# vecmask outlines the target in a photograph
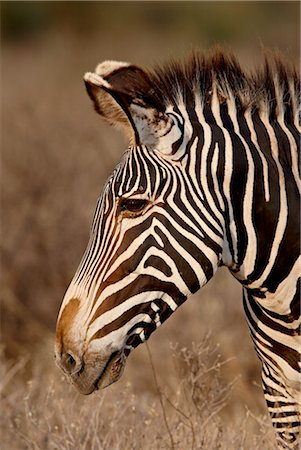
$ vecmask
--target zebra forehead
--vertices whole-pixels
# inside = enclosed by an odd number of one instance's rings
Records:
[[[108,191],[113,191],[116,197],[134,189],[138,193],[145,192],[146,189],[153,188],[157,178],[165,179],[168,161],[165,161],[160,158],[145,146],[134,146],[127,151],[123,156],[121,162],[113,172],[107,182],[105,188]]]

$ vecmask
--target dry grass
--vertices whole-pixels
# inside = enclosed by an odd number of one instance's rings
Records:
[[[128,60],[142,65],[160,61],[171,55],[180,56],[195,46],[204,48],[217,41],[230,46],[249,67],[260,58],[260,43],[288,51],[290,60],[297,60],[299,51],[297,6],[257,2],[211,6],[204,1],[182,11],[183,5],[173,4],[178,16],[169,16],[168,6],[157,15],[149,4],[147,13],[135,4],[135,14],[106,4],[100,22],[96,14],[91,30],[89,15],[85,16],[85,30],[75,30],[69,15],[62,14],[54,27],[20,40],[2,43],[2,60],[1,207],[3,212],[1,223],[1,285],[3,353],[1,359],[1,450],[40,449],[76,450],[173,448],[182,449],[272,449],[274,440],[260,385],[260,367],[252,347],[242,310],[240,286],[222,269],[207,286],[179,309],[150,339],[151,359],[145,344],[135,350],[120,381],[105,391],[89,397],[81,397],[67,383],[54,365],[52,343],[56,317],[61,300],[86,245],[95,202],[103,183],[127,145],[119,135],[102,123],[93,111],[83,86],[82,75],[104,59]],[[210,341],[203,338],[210,333]],[[76,19],[81,23],[81,12]]]
[[[161,449],[201,449],[206,450],[225,449],[238,450],[243,448],[272,450],[274,447],[273,432],[267,417],[253,417],[248,410],[237,420],[230,424],[223,419],[222,411],[227,407],[232,392],[235,387],[235,380],[227,384],[222,380],[222,372],[228,363],[222,360],[217,349],[212,346],[207,337],[199,345],[195,345],[189,350],[185,348],[174,348],[175,373],[178,381],[176,389],[170,394],[160,386],[154,365],[152,371],[155,380],[155,393],[150,392],[138,393],[134,385],[129,381],[125,382],[84,398],[77,394],[73,389],[45,357],[34,362],[32,378],[26,382],[19,376],[27,361],[22,361],[14,367],[2,367],[3,373],[1,378],[6,386],[2,402],[2,409],[6,413],[1,415],[1,448],[13,450],[29,449],[40,450],[58,450]]]

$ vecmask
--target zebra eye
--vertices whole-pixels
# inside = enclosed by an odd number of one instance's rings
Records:
[[[137,213],[143,210],[148,203],[148,201],[143,199],[132,199],[128,198],[130,199],[122,199],[120,203],[120,210],[123,212],[128,212]]]

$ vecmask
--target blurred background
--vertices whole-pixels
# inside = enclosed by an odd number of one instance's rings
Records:
[[[119,133],[103,123],[93,110],[82,81],[84,72],[93,70],[96,64],[106,59],[125,60],[147,68],[159,64],[170,57],[183,58],[190,50],[198,48],[204,52],[217,45],[234,52],[243,66],[250,70],[260,63],[264,49],[281,51],[289,61],[299,64],[299,32],[300,2],[278,1],[228,2],[25,2],[2,1],[1,6],[1,287],[2,382],[3,404],[7,412],[3,425],[3,444],[5,449],[35,448],[63,448],[32,434],[32,425],[23,420],[25,409],[21,406],[29,382],[36,382],[29,409],[37,408],[47,381],[63,387],[62,392],[68,392],[66,399],[75,397],[79,403],[85,401],[67,388],[53,362],[53,338],[57,313],[65,291],[76,269],[87,243],[95,203],[104,182],[119,159],[127,144]],[[210,345],[223,361],[230,360],[223,366],[221,377],[226,385],[237,378],[222,416],[223,423],[231,428],[247,411],[250,417],[267,417],[260,385],[260,368],[251,344],[242,310],[240,286],[223,268],[206,287],[192,298],[152,336],[149,344],[160,387],[171,393],[176,392],[178,384],[171,346],[190,348],[210,333]],[[140,346],[130,358],[123,378],[108,390],[113,399],[127,385],[131,396],[137,396],[136,408],[142,398],[155,399],[158,394],[146,346]],[[252,433],[259,433],[263,422],[254,419],[245,426]],[[239,448],[256,448],[253,441]],[[234,444],[222,444],[219,448],[234,448]],[[16,444],[12,447],[10,433],[14,433]],[[29,447],[35,439],[36,447]]]

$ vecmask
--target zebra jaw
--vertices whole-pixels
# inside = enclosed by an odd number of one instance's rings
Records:
[[[125,364],[125,356],[120,352],[116,352],[112,354],[101,373],[94,384],[95,390],[102,389],[119,380],[123,372]]]

